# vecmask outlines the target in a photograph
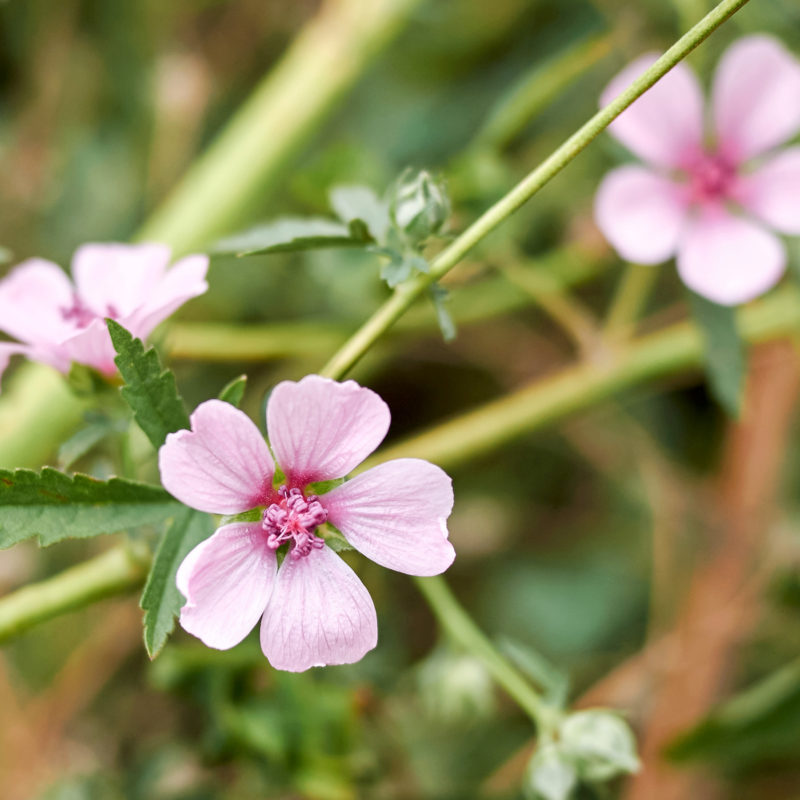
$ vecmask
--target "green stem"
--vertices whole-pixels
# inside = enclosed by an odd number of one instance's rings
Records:
[[[604,329],[605,336],[612,341],[628,338],[634,330],[636,321],[642,312],[645,306],[659,274],[657,268],[635,264],[628,264],[618,285],[607,314]]]
[[[540,732],[551,730],[557,723],[559,714],[557,710],[546,705],[537,691],[533,689],[525,678],[494,646],[475,624],[469,615],[459,603],[442,576],[415,578],[416,584],[442,627],[454,642],[473,655],[480,659],[491,675],[535,722]]]
[[[44,581],[26,586],[0,599],[0,642],[19,634],[31,627],[68,611],[82,607],[104,598],[126,593],[140,586],[144,582],[149,564],[149,556],[145,553],[134,552],[129,546],[119,546]]]
[[[662,55],[658,60],[613,101],[598,112],[500,200],[491,207],[434,259],[429,272],[398,286],[394,293],[330,360],[320,373],[335,378],[343,377],[364,354],[430,286],[449,272],[470,250],[558,174],[610,124],[615,118],[686,56],[737,10],[746,4],[749,0],[724,0]]]
[[[701,334],[692,323],[685,321],[631,342],[609,352],[607,361],[584,363],[563,370],[549,378],[539,379],[525,387],[381,451],[362,465],[361,470],[390,459],[412,456],[433,461],[447,469],[483,454],[505,443],[602,400],[614,396],[628,387],[690,368],[699,368],[703,365],[704,349]],[[773,294],[761,302],[740,311],[738,320],[742,336],[751,343],[797,334],[800,329],[800,299],[795,288],[786,288]]]
[[[140,231],[139,239],[168,242],[177,253],[187,251],[205,243],[239,223],[241,218],[258,211],[265,189],[273,185],[285,164],[308,140],[321,120],[364,71],[371,60],[401,29],[419,2],[414,0],[328,0],[313,20],[301,31],[279,63],[267,76],[208,151],[196,163],[165,204]]]

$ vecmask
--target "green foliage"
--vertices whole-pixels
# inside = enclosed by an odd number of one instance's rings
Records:
[[[365,225],[356,219],[343,223],[321,218],[295,218],[285,217],[219,241],[214,247],[214,253],[234,253],[240,256],[251,256],[278,253],[295,252],[318,249],[363,247],[373,241]]]
[[[229,403],[239,408],[245,391],[247,383],[247,375],[240,375],[229,382],[221,391],[219,395],[219,399]]]
[[[86,413],[86,425],[80,429],[63,443],[59,448],[58,455],[58,467],[64,471],[88,453],[105,438],[111,434],[120,433],[124,430],[122,421],[113,419],[101,413]]]
[[[134,417],[155,448],[161,447],[168,433],[189,428],[189,419],[177,389],[173,373],[168,369],[162,369],[157,353],[152,347],[145,351],[143,343],[135,338],[118,323],[109,319],[107,324],[117,355],[115,362],[125,383],[121,390],[121,394],[133,411]]]
[[[43,547],[67,538],[84,538],[160,522],[174,515],[180,506],[160,487],[117,478],[103,481],[79,474],[72,476],[47,467],[38,472],[28,470],[0,471],[0,549],[36,536]]]
[[[523,786],[524,796],[530,800],[569,800],[578,784],[578,777],[576,769],[570,759],[556,743],[545,743],[537,749],[528,766]]]
[[[139,606],[144,610],[144,640],[147,651],[152,660],[159,653],[175,626],[175,618],[184,601],[176,585],[176,575],[178,567],[190,550],[213,533],[214,527],[213,519],[205,513],[184,507],[176,515],[160,540]]]
[[[710,390],[723,409],[732,417],[737,418],[741,415],[742,398],[746,368],[746,362],[743,346],[736,323],[736,313],[734,308],[719,305],[689,291],[690,305],[693,317],[701,330],[705,343],[705,360]]]

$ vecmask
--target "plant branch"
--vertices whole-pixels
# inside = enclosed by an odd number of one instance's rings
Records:
[[[615,118],[686,56],[726,20],[749,0],[724,0],[671,47],[647,70],[613,101],[598,112],[500,200],[492,206],[434,259],[429,272],[398,286],[393,294],[330,360],[320,373],[329,377],[342,378],[365,353],[433,283],[441,279],[476,245],[560,172],[607,127]]]
[[[43,581],[23,587],[0,599],[0,642],[19,634],[31,627],[61,614],[90,604],[104,598],[125,593],[142,585],[149,569],[149,555],[134,550],[128,545],[122,545],[106,551],[102,554]]]

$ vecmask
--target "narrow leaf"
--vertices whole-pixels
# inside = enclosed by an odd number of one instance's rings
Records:
[[[240,256],[246,256],[342,247],[363,247],[373,241],[365,225],[351,225],[323,218],[295,218],[285,217],[222,240],[215,245],[214,252],[236,254]]]
[[[722,407],[731,417],[738,418],[741,412],[742,397],[746,364],[746,360],[743,344],[738,332],[734,308],[718,305],[702,297],[690,292],[690,305],[693,318],[701,331],[705,342],[705,366],[711,392]]]
[[[176,586],[176,574],[179,566],[190,550],[214,532],[213,520],[209,515],[184,507],[174,518],[161,539],[139,604],[144,611],[144,640],[147,651],[152,660],[159,653],[175,626],[175,619],[185,601]]]
[[[160,448],[169,432],[190,428],[189,418],[177,390],[174,375],[170,370],[162,368],[156,351],[152,347],[145,351],[143,343],[114,321],[109,319],[107,324],[117,355],[115,362],[125,383],[121,390],[121,394],[133,411],[134,417],[155,448]]]
[[[247,380],[247,376],[243,374],[235,378],[226,385],[221,391],[219,395],[219,399],[229,403],[239,408],[246,386]]]
[[[333,188],[330,192],[330,199],[331,205],[339,218],[346,223],[350,224],[354,221],[363,221],[372,237],[379,242],[383,241],[390,224],[388,204],[380,199],[374,191],[369,187],[357,185],[341,185]]]
[[[24,540],[38,537],[41,545],[45,546],[66,538],[85,538],[147,524],[154,524],[172,516],[182,507],[161,487],[118,478],[102,481],[82,474],[68,475],[46,466],[39,472],[28,470],[0,471],[0,548],[6,548]]]
[[[446,303],[449,297],[448,291],[438,283],[434,283],[430,288],[431,297],[433,302],[438,324],[444,340],[449,342],[456,338],[457,330],[454,322],[446,306]]]
[[[84,456],[106,437],[114,433],[122,433],[123,427],[127,428],[127,419],[124,423],[101,414],[86,414],[87,424],[68,439],[60,446],[58,453],[58,467],[63,470],[67,469],[76,461]]]

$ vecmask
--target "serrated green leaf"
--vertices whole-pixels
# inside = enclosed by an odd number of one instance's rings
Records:
[[[215,524],[208,514],[184,507],[175,517],[163,535],[155,554],[153,563],[139,604],[144,611],[144,640],[147,651],[151,659],[157,655],[174,629],[176,616],[185,601],[176,586],[176,574],[179,566],[190,550],[213,533]]]
[[[238,408],[240,405],[246,386],[247,380],[247,376],[243,374],[232,380],[223,388],[218,396],[220,400],[230,403]]]
[[[702,333],[705,343],[705,366],[711,392],[722,407],[730,416],[736,418],[740,417],[746,365],[746,361],[743,344],[738,332],[734,308],[718,305],[689,291],[690,304],[692,315]]]
[[[362,221],[373,238],[379,242],[383,242],[390,224],[388,204],[379,198],[377,194],[370,187],[358,185],[341,185],[333,188],[329,193],[331,205],[339,218],[346,223],[350,224],[354,221]]]
[[[121,394],[132,410],[135,419],[155,448],[160,448],[168,433],[191,427],[189,419],[178,391],[173,373],[168,369],[162,369],[157,353],[152,347],[145,351],[143,343],[115,321],[108,319],[107,323],[110,335],[117,354],[115,362],[125,383],[121,390]]]
[[[228,253],[247,256],[286,252],[295,252],[315,249],[364,247],[373,241],[365,225],[351,225],[323,218],[297,218],[285,217],[257,227],[238,235],[226,238],[217,243],[214,248],[214,253]]]
[[[28,470],[0,471],[0,549],[9,547],[21,541],[37,537],[42,547],[67,538],[85,538],[147,524],[154,524],[172,516],[182,507],[161,487],[118,478],[102,481],[80,474],[71,476],[45,466],[40,472]]]

